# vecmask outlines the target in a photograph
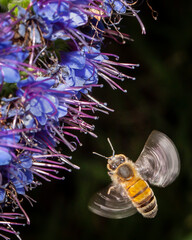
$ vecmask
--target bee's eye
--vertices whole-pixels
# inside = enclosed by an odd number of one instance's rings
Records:
[[[115,170],[117,166],[115,164],[111,164],[113,165],[110,165],[110,168],[113,170]]]
[[[125,161],[125,160],[122,156],[120,159],[120,163],[126,162]]]

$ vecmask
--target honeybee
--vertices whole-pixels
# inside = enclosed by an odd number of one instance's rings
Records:
[[[88,205],[89,209],[96,214],[104,217],[116,219],[124,218],[132,215],[138,212],[147,218],[154,218],[156,215],[158,210],[157,201],[152,189],[150,187],[147,182],[158,187],[165,187],[173,182],[178,175],[180,170],[180,161],[178,152],[174,144],[168,136],[158,131],[154,130],[149,136],[139,157],[135,163],[123,154],[116,154],[109,139],[108,140],[112,150],[112,157],[106,157],[97,153],[93,153],[108,159],[107,167],[109,176],[111,177],[112,183],[106,188],[95,194]]]

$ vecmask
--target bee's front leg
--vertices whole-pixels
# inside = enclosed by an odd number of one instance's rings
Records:
[[[113,189],[114,190],[115,190],[115,186],[113,185],[111,186],[110,187],[108,190],[107,194],[109,195]]]
[[[113,172],[109,171],[108,170],[108,175],[111,176],[113,175]]]

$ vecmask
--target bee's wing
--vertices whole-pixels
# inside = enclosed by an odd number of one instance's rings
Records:
[[[132,215],[136,213],[137,211],[135,207],[132,204],[128,197],[122,194],[120,190],[121,189],[116,188],[112,185],[109,185],[108,187],[97,193],[96,193],[90,201],[88,206],[91,211],[96,214],[107,218],[118,219],[124,218]],[[110,193],[108,193],[109,188],[110,189]]]
[[[154,130],[149,136],[139,157],[135,164],[138,170],[142,177],[150,183],[157,186],[164,187],[173,182],[178,175],[180,170],[180,161],[178,152],[174,144],[169,137],[162,133],[158,131]]]

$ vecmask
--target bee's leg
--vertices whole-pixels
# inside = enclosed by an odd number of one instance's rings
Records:
[[[107,194],[109,195],[111,191],[115,189],[115,186],[111,186],[108,190]]]
[[[108,175],[111,176],[113,175],[113,173],[109,171],[108,170]]]

